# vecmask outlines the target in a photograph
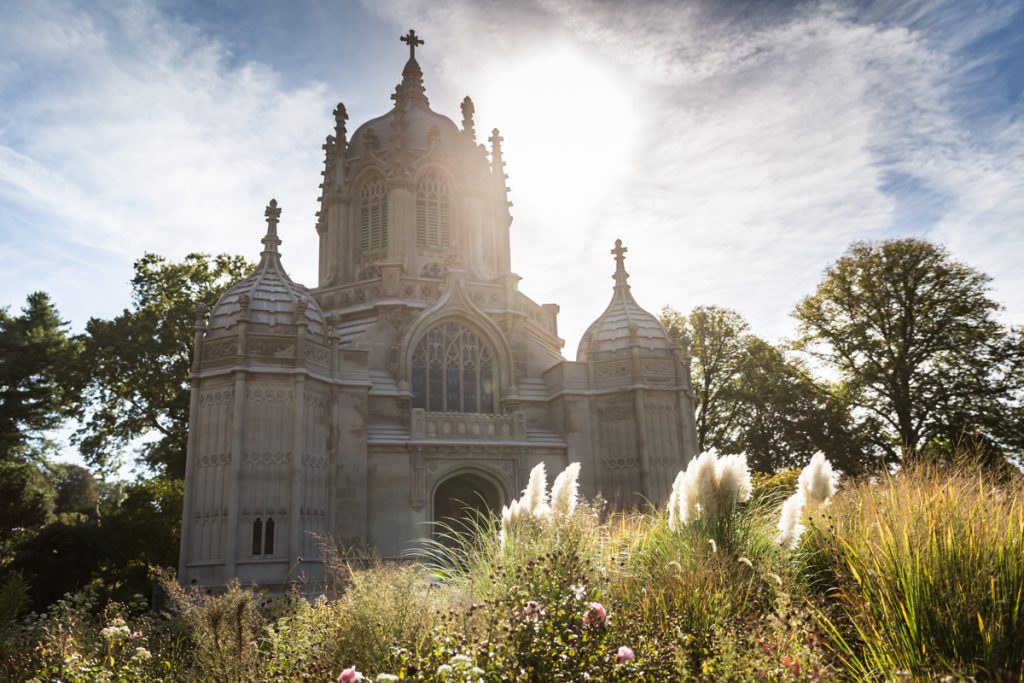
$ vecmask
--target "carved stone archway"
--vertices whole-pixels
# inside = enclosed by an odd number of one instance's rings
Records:
[[[432,520],[435,524],[435,535],[443,535],[448,529],[464,531],[471,527],[473,521],[481,514],[487,513],[494,514],[499,512],[503,503],[501,487],[490,478],[474,470],[463,470],[443,480],[435,487],[432,497]]]

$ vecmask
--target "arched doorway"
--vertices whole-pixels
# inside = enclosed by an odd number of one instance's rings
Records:
[[[435,490],[433,498],[433,521],[440,524],[435,527],[435,533],[443,533],[448,529],[465,532],[467,521],[475,519],[481,513],[495,513],[501,509],[502,497],[497,486],[486,478],[474,473],[464,472],[444,480]]]

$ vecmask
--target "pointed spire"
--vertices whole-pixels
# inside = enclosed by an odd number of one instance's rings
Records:
[[[346,123],[348,119],[347,111],[343,103],[339,102],[333,113],[335,120],[335,139],[340,143],[343,148],[347,143],[347,134]]]
[[[410,57],[403,70],[403,78],[401,83],[397,86],[391,98],[399,109],[404,109],[414,103],[429,106],[428,100],[425,94],[422,71],[415,58],[415,47],[424,44],[423,40],[416,35],[414,30],[410,29],[407,35],[400,37],[401,41],[407,43],[410,48]]]
[[[462,121],[463,132],[475,145],[476,137],[474,120],[475,108],[474,104],[468,94],[461,103]]]
[[[629,249],[622,246],[622,240],[618,238],[615,242],[615,247],[610,253],[615,257],[616,263],[616,270],[613,278],[616,284],[616,288],[623,287],[628,288],[628,279],[629,275],[625,270],[624,266],[625,254]]]
[[[267,226],[267,232],[261,241],[264,246],[263,254],[278,254],[277,247],[282,243],[277,234],[277,227],[281,212],[276,199],[271,199],[265,211]]]
[[[498,129],[494,128],[491,135],[488,139],[491,144],[492,168],[492,172],[496,174],[503,173],[504,166],[501,145],[504,139],[500,134]]]
[[[506,196],[506,201],[510,189],[505,183],[508,177],[504,171],[505,167],[501,147],[504,138],[500,135],[499,130],[496,128],[492,130],[492,134],[489,139],[491,146],[491,168],[493,176]],[[507,204],[510,208],[513,204],[508,200]]]

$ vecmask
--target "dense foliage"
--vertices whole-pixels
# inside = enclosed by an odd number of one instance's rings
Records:
[[[876,243],[857,243],[829,269],[817,290],[798,305],[795,312],[802,333],[796,345],[839,374],[841,399],[860,410],[876,445],[893,460],[923,450],[931,442],[956,444],[966,435],[977,435],[994,455],[1022,456],[1024,445],[1024,330],[1005,326],[995,317],[1001,307],[989,296],[989,277],[952,258],[944,248],[918,239],[902,239]]]
[[[328,595],[309,601],[298,586],[288,595],[262,595],[236,585],[217,595],[178,587],[169,575],[164,582],[170,601],[155,612],[133,599],[101,606],[91,590],[62,600],[41,615],[3,625],[4,675],[66,681],[249,681],[334,680],[346,670],[377,680],[521,682],[578,681],[760,681],[1019,680],[1024,674],[1019,653],[1024,647],[1024,483],[1019,479],[997,479],[973,466],[915,467],[891,477],[846,481],[832,503],[806,515],[807,530],[792,551],[774,542],[783,491],[792,487],[766,478],[733,513],[731,524],[710,527],[696,520],[673,531],[664,511],[610,515],[599,501],[579,504],[571,514],[545,519],[528,517],[499,535],[500,520],[482,516],[466,530],[449,529],[450,540],[425,549],[427,562],[401,565],[334,555]],[[5,594],[20,591],[15,578],[0,590],[0,618]]]
[[[84,374],[80,379],[84,389],[78,406],[83,419],[77,434],[78,445],[86,460],[101,467],[117,459],[122,450],[141,439],[146,441],[136,446],[138,458],[154,471],[177,478],[184,476],[189,400],[188,376],[191,365],[194,325],[197,306],[202,303],[211,308],[228,286],[253,269],[241,256],[189,254],[180,262],[171,262],[154,254],[147,254],[135,264],[135,275],[132,281],[132,307],[112,320],[91,319],[86,326],[83,354],[79,364]]]

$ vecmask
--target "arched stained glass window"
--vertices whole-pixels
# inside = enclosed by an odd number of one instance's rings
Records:
[[[470,413],[494,413],[494,365],[492,353],[475,332],[460,324],[449,321],[436,326],[427,332],[415,347],[412,359],[412,377],[413,407],[425,409],[430,412]]]
[[[416,190],[416,209],[417,243],[421,247],[446,248],[450,243],[450,193],[447,181],[437,173],[427,172],[418,180]]]
[[[387,247],[388,242],[387,207],[387,188],[383,178],[378,175],[369,178],[362,184],[360,194],[360,253],[367,253]]]

